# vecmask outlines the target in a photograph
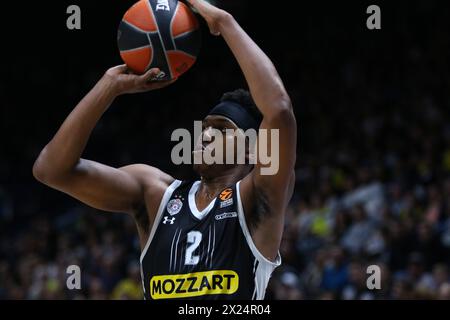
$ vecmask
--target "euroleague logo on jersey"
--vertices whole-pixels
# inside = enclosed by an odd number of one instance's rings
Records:
[[[169,214],[173,216],[174,215],[180,212],[181,209],[183,205],[182,201],[179,199],[172,199],[174,200],[170,200],[167,205],[167,210]]]
[[[220,208],[223,208],[229,206],[233,204],[233,200],[232,195],[233,195],[233,191],[231,188],[227,188],[220,193],[219,197],[220,201],[221,199]]]
[[[230,188],[228,188],[224,190],[220,193],[219,198],[221,201],[225,201],[231,198],[233,194],[233,190]]]

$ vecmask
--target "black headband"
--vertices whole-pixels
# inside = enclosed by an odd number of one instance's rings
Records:
[[[225,117],[231,120],[241,129],[245,131],[251,128],[258,130],[263,117],[259,117],[251,114],[248,109],[244,107],[237,103],[230,101],[223,101],[213,108],[209,113],[209,115],[220,115]]]

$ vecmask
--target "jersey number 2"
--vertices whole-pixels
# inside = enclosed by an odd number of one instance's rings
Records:
[[[185,265],[194,265],[198,264],[200,258],[198,255],[194,256],[193,254],[194,252],[198,247],[199,246],[202,239],[202,233],[198,231],[192,231],[187,234],[187,239],[188,247],[186,248],[185,259]]]

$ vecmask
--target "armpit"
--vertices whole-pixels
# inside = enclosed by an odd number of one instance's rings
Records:
[[[271,205],[270,207],[269,199],[265,191],[261,189],[256,189],[254,195],[255,195],[254,200],[255,202],[253,211],[251,215],[250,226],[253,230],[255,228],[263,221],[272,214]]]
[[[134,213],[134,217],[139,228],[141,228],[141,230],[149,230],[150,226],[149,224],[150,224],[146,206],[145,203],[142,203],[140,207],[137,209],[135,215]]]

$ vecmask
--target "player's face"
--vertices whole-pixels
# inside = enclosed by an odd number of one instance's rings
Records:
[[[232,121],[225,117],[217,115],[209,115],[202,121],[202,133],[198,140],[194,149],[196,156],[202,156],[202,164],[194,164],[194,170],[202,176],[207,177],[214,177],[224,173],[223,171],[237,166],[240,149],[238,147],[238,136],[243,134],[237,130],[238,128]],[[206,154],[208,154],[215,158],[220,156],[222,160],[222,164],[217,163],[209,164],[206,160]],[[248,162],[248,151],[249,149],[246,143],[244,150],[243,149],[245,162]],[[227,156],[227,152],[233,152],[233,157]],[[221,157],[217,150],[217,148],[221,148],[222,152]],[[229,163],[231,158],[233,163]]]

